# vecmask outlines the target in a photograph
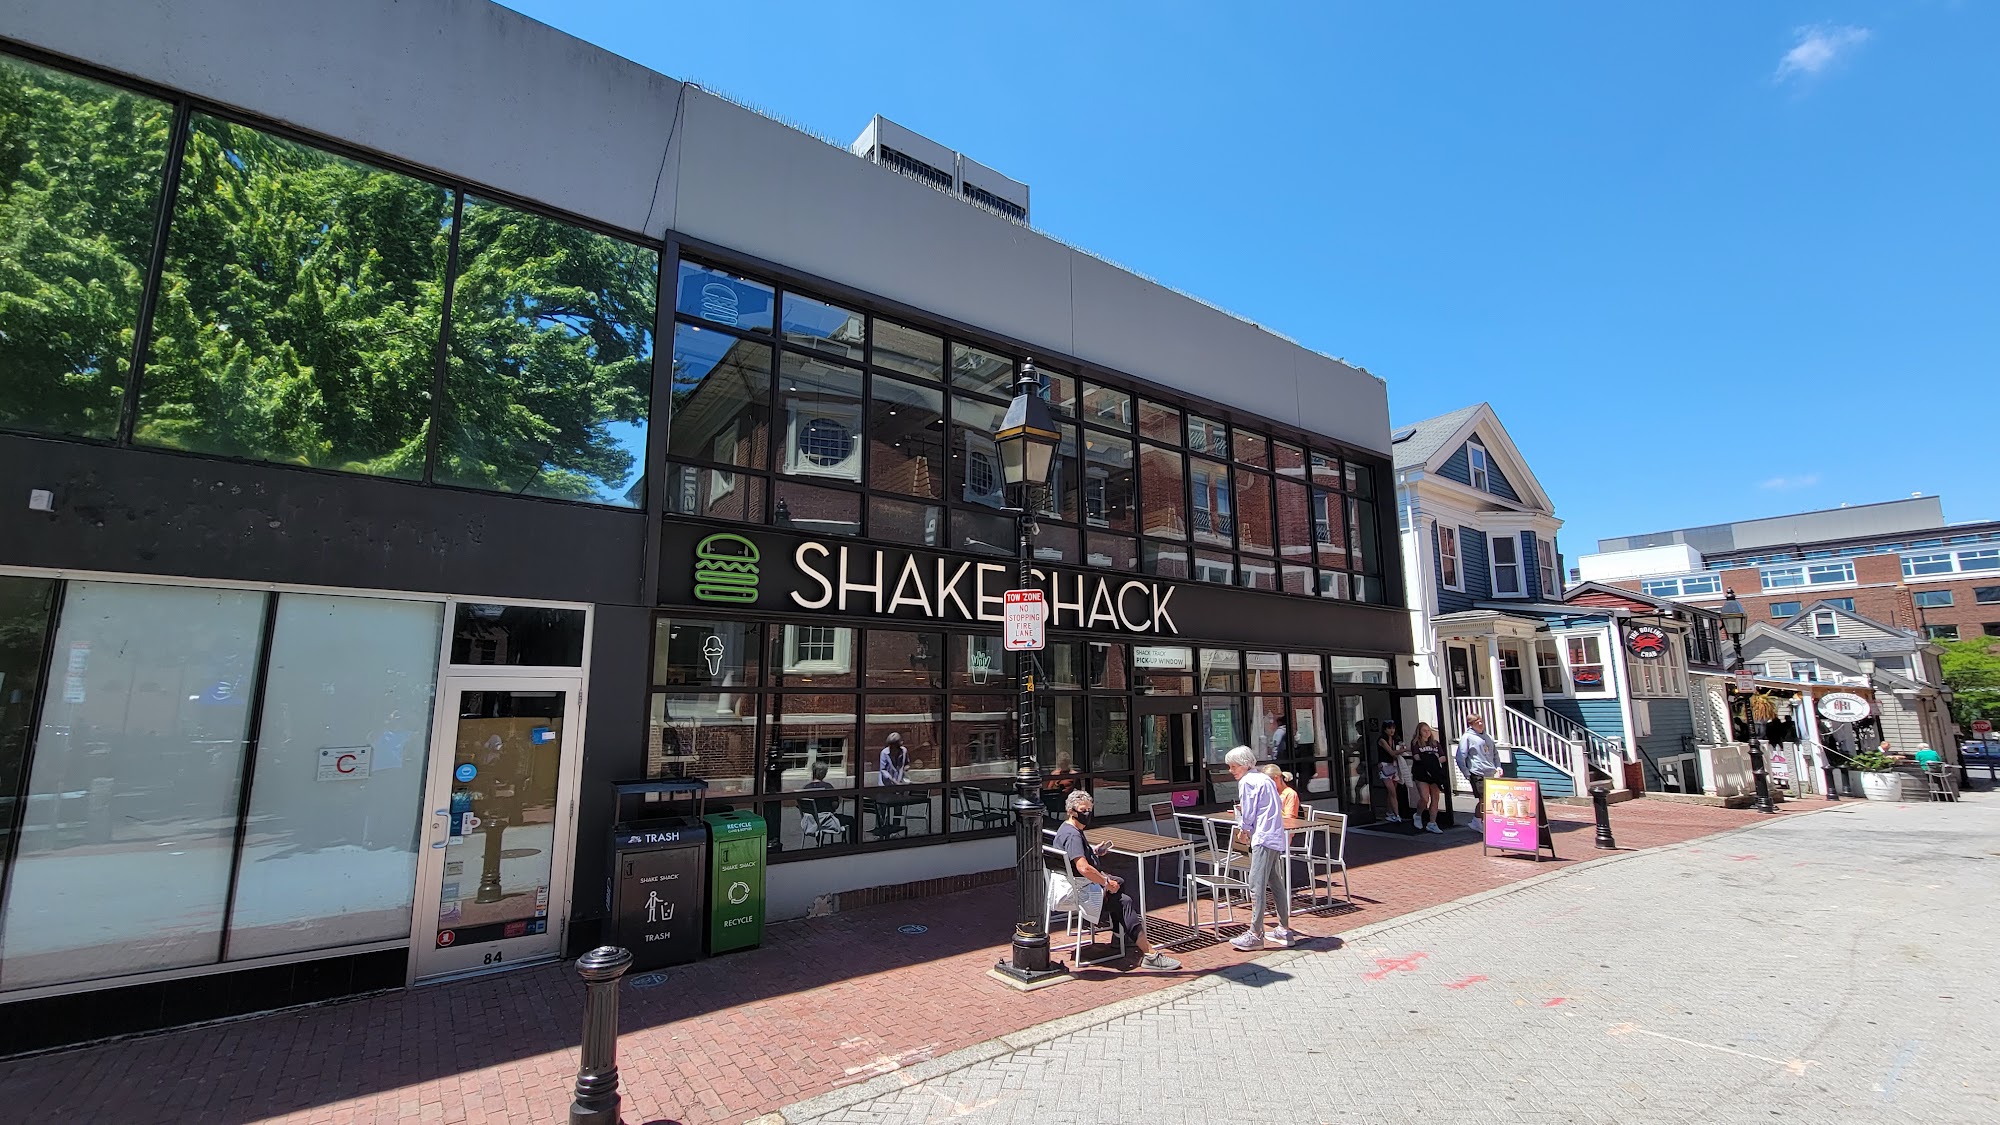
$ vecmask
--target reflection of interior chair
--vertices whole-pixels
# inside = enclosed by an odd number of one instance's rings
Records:
[[[922,816],[924,835],[932,831],[930,817],[932,792],[891,792],[885,795],[863,795],[864,812],[868,813],[874,826],[870,833],[880,839],[911,832],[909,821],[915,817]]]
[[[1046,843],[1042,850],[1050,891],[1048,898],[1049,914],[1063,914],[1069,948],[1077,968],[1124,958],[1126,951],[1126,938],[1122,930],[1116,930],[1109,925],[1109,911],[1103,908],[1101,889],[1079,878],[1071,871],[1064,852]],[[1092,960],[1084,960],[1082,954],[1086,935],[1094,945],[1096,933],[1111,928],[1117,935],[1117,953]],[[1095,921],[1086,916],[1086,894],[1098,901],[1100,907]]]
[[[802,832],[806,841],[815,846],[850,843],[854,826],[854,818],[837,811],[841,802],[838,798],[800,798],[797,803],[801,818]]]
[[[1171,800],[1153,802],[1148,809],[1154,834],[1165,837],[1184,838]],[[1154,885],[1183,886],[1187,872],[1188,852],[1175,853],[1177,870],[1172,881],[1164,877],[1164,864],[1155,861]]]
[[[1007,826],[1012,822],[1012,816],[1003,808],[997,809],[987,804],[987,791],[969,785],[956,788],[953,792],[955,817],[965,823],[972,830],[981,830]]]

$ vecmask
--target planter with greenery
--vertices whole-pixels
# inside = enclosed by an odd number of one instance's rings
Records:
[[[1847,768],[1860,773],[1863,792],[1867,799],[1881,801],[1898,801],[1902,799],[1903,779],[1895,759],[1877,749],[1869,749],[1853,755],[1848,761]]]

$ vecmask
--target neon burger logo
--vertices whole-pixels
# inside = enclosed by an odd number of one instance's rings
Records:
[[[759,550],[748,538],[732,533],[717,533],[701,540],[696,546],[694,597],[699,601],[750,604],[757,600]]]

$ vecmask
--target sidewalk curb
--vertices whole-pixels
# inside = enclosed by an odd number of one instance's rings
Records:
[[[801,1125],[892,1092],[1005,1055],[1023,1051],[1068,1034],[1173,1003],[1230,983],[1262,984],[1279,975],[1275,970],[1297,959],[1335,951],[1327,949],[1293,949],[1274,953],[1233,965],[1151,992],[1022,1029],[792,1104],[750,1119],[744,1125]],[[1446,902],[1314,940],[1339,942],[1335,949],[1384,933],[1465,909],[1508,895],[1638,856],[1668,852],[1781,823],[1789,817],[1761,817],[1756,821],[1670,844],[1619,851]],[[1800,815],[1841,808],[1841,804],[1828,803],[1789,815]]]

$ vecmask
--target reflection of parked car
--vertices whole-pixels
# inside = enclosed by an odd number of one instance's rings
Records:
[[[1986,769],[1989,779],[2000,775],[2000,741],[1994,742],[1972,742],[1962,743],[1960,747],[1960,755],[1966,769]]]

